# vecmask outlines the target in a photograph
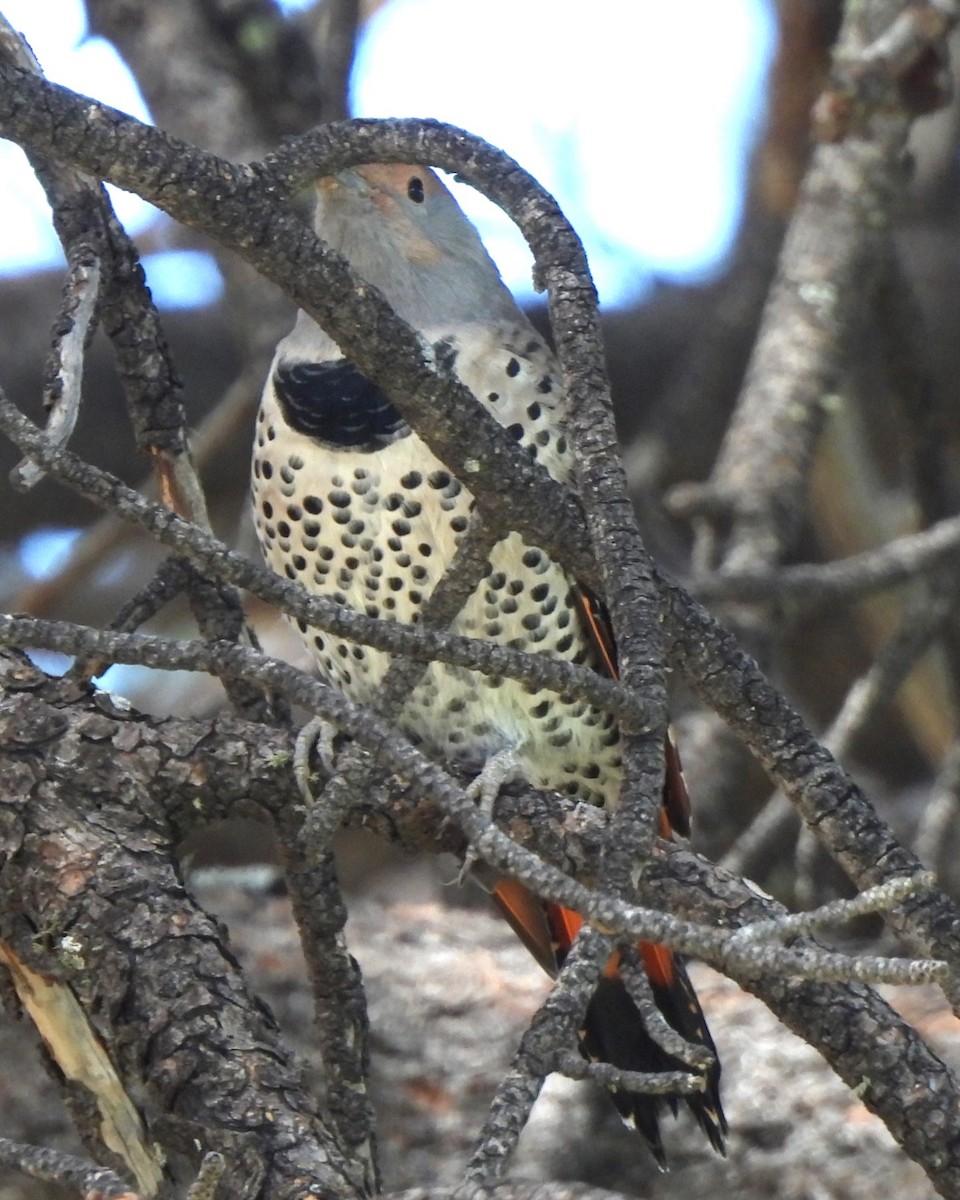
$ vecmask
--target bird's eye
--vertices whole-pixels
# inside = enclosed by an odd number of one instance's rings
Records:
[[[425,197],[423,181],[420,177],[414,176],[409,179],[407,186],[407,195],[410,200],[418,204],[423,203]]]

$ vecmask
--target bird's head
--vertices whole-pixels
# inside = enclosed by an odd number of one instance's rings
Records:
[[[420,328],[432,327],[443,317],[460,320],[499,318],[515,311],[514,302],[474,228],[437,175],[427,167],[400,164],[372,164],[353,168],[317,181],[316,229],[320,237],[345,256],[361,277],[379,288],[402,317]]]

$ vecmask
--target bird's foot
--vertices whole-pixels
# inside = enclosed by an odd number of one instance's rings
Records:
[[[319,717],[314,717],[301,728],[295,742],[293,767],[296,782],[301,795],[307,805],[312,806],[315,798],[311,789],[311,772],[310,767],[311,757],[315,749],[325,771],[330,775],[334,774],[336,758],[334,744],[338,729],[331,722]]]
[[[504,784],[516,776],[520,765],[519,759],[514,747],[509,747],[500,751],[487,760],[481,772],[472,782],[466,790],[469,798],[476,803],[480,814],[492,823],[494,810],[499,793]],[[471,844],[468,849],[462,866],[455,881],[461,886],[479,857]]]

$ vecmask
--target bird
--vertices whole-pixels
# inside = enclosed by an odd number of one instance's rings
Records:
[[[279,343],[265,384],[256,423],[251,479],[254,522],[265,560],[274,571],[327,598],[374,618],[414,625],[468,527],[474,503],[470,490],[426,445],[380,388],[357,369],[313,318],[300,310],[293,330]],[[562,379],[554,353],[518,306],[473,226],[437,174],[425,165],[367,164],[316,180],[315,230],[431,347],[437,364],[452,371],[525,452],[561,484],[576,484]],[[432,663],[405,701],[397,723],[409,738],[437,761],[459,764],[496,789],[510,776],[593,805],[615,806],[622,778],[621,735],[615,717],[580,698],[446,664]],[[615,647],[602,603],[543,550],[511,531],[492,547],[484,576],[450,627],[453,632],[549,656],[616,677]],[[723,1154],[727,1127],[719,1092],[721,1068],[707,1024],[681,958],[662,946],[639,945],[656,1004],[675,1031],[712,1052],[712,1064],[703,1070],[703,1090],[684,1097],[712,1146]],[[617,970],[616,955],[604,970],[584,1019],[579,1046],[585,1057],[637,1071],[689,1070],[648,1034]],[[579,914],[539,899],[514,880],[503,878],[492,889],[497,906],[542,966],[555,976],[582,922]],[[360,704],[374,704],[390,659],[385,653],[298,622],[299,631],[323,680]],[[621,1089],[610,1092],[623,1119],[643,1136],[660,1168],[667,1168],[659,1123],[663,1106],[678,1112],[678,1096],[631,1095]],[[689,805],[673,742],[669,738],[661,833],[689,835]]]

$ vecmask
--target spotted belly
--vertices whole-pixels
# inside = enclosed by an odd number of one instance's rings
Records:
[[[324,447],[288,427],[276,406],[265,401],[259,417],[252,480],[256,528],[266,560],[274,570],[308,589],[374,618],[416,624],[424,604],[451,561],[469,520],[473,497],[410,431],[385,446],[358,455]],[[511,747],[528,782],[596,803],[615,801],[621,773],[619,730],[613,717],[577,698],[436,662],[430,665],[405,704],[399,722],[404,731],[433,757],[478,771],[495,752]],[[494,546],[484,578],[451,627],[455,632],[596,668],[594,651],[583,631],[569,579],[545,553],[511,534]],[[390,660],[385,653],[311,628],[301,621],[298,627],[324,679],[357,702],[374,705]]]

